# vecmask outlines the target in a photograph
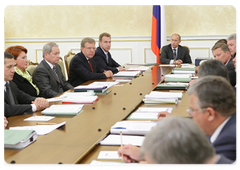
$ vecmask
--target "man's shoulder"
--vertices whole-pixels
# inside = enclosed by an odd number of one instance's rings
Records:
[[[100,46],[98,47],[97,48],[95,52],[95,56],[104,56],[104,53]]]

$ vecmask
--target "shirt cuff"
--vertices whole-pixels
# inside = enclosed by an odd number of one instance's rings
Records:
[[[32,108],[32,111],[35,112],[36,112],[37,108],[35,104],[31,104]]]
[[[174,64],[174,60],[170,60],[170,63],[168,64]]]

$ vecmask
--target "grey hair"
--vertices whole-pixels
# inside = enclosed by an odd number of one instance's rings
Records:
[[[231,85],[225,78],[219,76],[209,75],[211,76],[206,76],[198,80],[192,85],[190,87],[188,90],[188,94],[191,95],[191,94],[195,95],[198,99],[197,106],[201,109],[209,107],[213,108],[214,110],[218,112],[221,116],[228,117],[235,113],[236,111],[236,96],[232,86]]]
[[[216,75],[224,77],[229,81],[230,81],[229,76],[229,74],[227,68],[222,62],[218,60],[217,60],[212,59],[208,60],[202,63],[200,67],[198,72],[198,76],[199,78],[204,77],[208,75]]]
[[[215,155],[214,149],[202,130],[195,124],[195,122],[190,119],[178,116],[173,116],[164,119],[158,123],[158,125],[151,130],[146,136],[141,149],[141,155],[148,153],[147,154],[152,162],[156,164],[200,164],[205,163],[211,159]]]
[[[51,53],[52,49],[52,47],[58,47],[58,45],[54,42],[50,42],[46,44],[43,46],[43,59],[45,55],[45,53],[49,53],[47,54]]]
[[[230,36],[226,39],[229,40],[235,39],[236,41],[236,33],[230,35],[228,35]]]

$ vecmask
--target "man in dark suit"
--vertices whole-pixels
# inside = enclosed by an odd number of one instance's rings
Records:
[[[234,64],[232,60],[233,58],[231,56],[230,51],[228,47],[229,46],[224,43],[216,43],[212,48],[212,52],[215,59],[218,60],[219,60],[227,67],[229,75],[230,82],[232,86],[235,86],[236,84],[236,74]]]
[[[81,52],[75,55],[72,59],[70,63],[69,78],[68,80],[70,84],[74,85],[72,86],[77,86],[87,81],[97,79],[104,79],[110,77],[112,77],[113,74],[111,70],[106,71],[98,66],[92,59],[95,53],[95,40],[91,38],[87,37],[88,38],[84,38],[81,42]]]
[[[188,90],[190,97],[190,105],[189,112],[193,119],[205,133],[207,135],[210,137],[210,141],[213,145],[217,154],[222,154],[228,158],[234,161],[236,160],[236,98],[235,93],[229,82],[225,78],[218,76],[205,76],[200,79],[190,86]]]
[[[97,65],[106,70],[110,70],[114,73],[117,73],[119,71],[123,71],[126,69],[123,67],[119,65],[112,57],[109,51],[111,47],[111,35],[108,33],[101,33],[99,37],[99,46],[96,50],[95,53],[95,57],[94,55],[93,59],[97,64]]]
[[[180,45],[179,45],[181,41],[181,36],[178,34],[173,34],[171,37],[171,44],[167,45],[162,47],[161,54],[160,62],[163,64],[177,64],[188,63],[192,63],[191,57],[190,57],[189,53],[189,49]]]
[[[119,148],[118,151],[119,156],[123,156],[123,160],[127,162],[138,161],[144,161],[149,164],[230,164],[234,162],[226,158],[224,155],[216,154],[213,146],[206,137],[204,133],[191,119],[187,119],[183,117],[179,116],[170,116],[159,123],[146,135],[143,143],[141,148],[129,144]]]
[[[234,58],[234,57],[236,53],[236,33],[229,35],[229,37],[227,39],[227,44],[232,58]]]
[[[41,110],[49,106],[49,104],[47,100],[43,98],[37,97],[39,98],[33,97],[31,96],[18,89],[17,85],[12,81],[15,72],[14,67],[16,64],[14,58],[10,53],[4,52],[4,115],[7,117],[23,114],[28,113],[33,113],[33,112]]]
[[[33,73],[33,81],[39,88],[40,92],[40,96],[47,98],[55,97],[56,96],[74,87],[66,81],[65,78],[62,73],[61,68],[57,63],[59,62],[60,56],[59,57],[60,52],[59,48],[57,44],[53,42],[51,42],[44,45],[43,50],[43,56],[44,60],[41,61],[41,62],[36,68]]]

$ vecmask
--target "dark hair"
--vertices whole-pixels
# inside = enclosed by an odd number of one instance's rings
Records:
[[[6,52],[2,52],[2,67],[5,63],[5,59],[7,58],[10,59],[14,58],[12,54]]]

